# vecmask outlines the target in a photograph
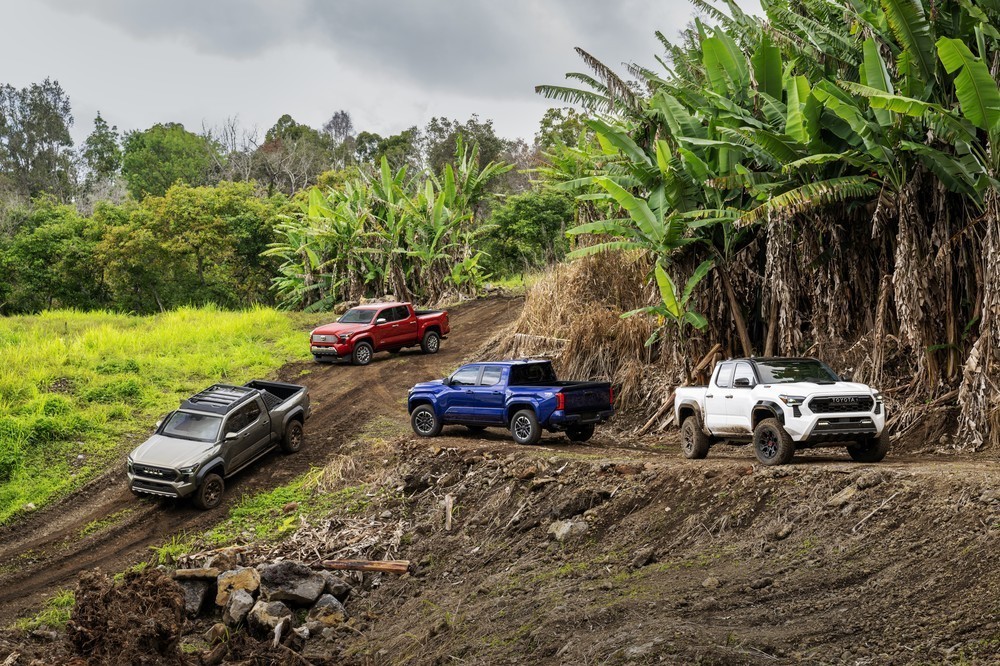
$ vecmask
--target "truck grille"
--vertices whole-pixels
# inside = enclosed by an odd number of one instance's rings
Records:
[[[154,479],[160,481],[176,481],[178,477],[176,470],[139,464],[133,464],[134,475]]]
[[[854,396],[837,396],[819,397],[811,399],[808,405],[809,409],[814,413],[836,413],[859,412],[871,412],[875,402],[871,396],[856,395]]]

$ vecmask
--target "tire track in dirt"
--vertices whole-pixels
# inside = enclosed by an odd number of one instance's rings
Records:
[[[133,497],[125,485],[124,469],[111,469],[81,489],[43,509],[0,530],[0,625],[5,625],[33,609],[58,588],[73,586],[79,573],[95,567],[114,573],[148,556],[148,549],[169,540],[173,535],[203,531],[222,519],[241,497],[282,485],[315,466],[321,466],[344,444],[360,434],[367,425],[380,418],[405,421],[405,393],[413,383],[446,375],[501,327],[515,319],[523,302],[519,299],[491,299],[468,303],[450,312],[453,331],[436,355],[425,355],[417,350],[394,355],[378,354],[369,367],[357,368],[345,364],[319,365],[309,362],[292,364],[279,370],[279,379],[305,384],[310,390],[314,413],[307,425],[307,444],[297,455],[283,456],[277,452],[229,481],[223,506],[207,513],[193,508],[188,502]],[[132,510],[115,524],[84,538],[81,533],[89,525],[126,509]]]

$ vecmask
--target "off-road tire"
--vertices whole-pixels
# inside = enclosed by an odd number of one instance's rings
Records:
[[[783,426],[777,419],[769,418],[761,421],[754,430],[753,441],[755,455],[761,464],[767,466],[783,465],[788,463],[792,460],[795,450],[795,444]]]
[[[475,425],[467,425],[465,426],[472,434],[479,434],[483,432],[487,429],[487,426]]]
[[[529,409],[524,409],[515,413],[510,423],[510,427],[511,433],[515,442],[522,445],[536,445],[540,440],[542,435],[542,431],[534,411]]]
[[[440,348],[440,336],[436,331],[430,330],[425,333],[421,342],[421,349],[426,354],[434,354],[438,352]]]
[[[204,510],[209,510],[218,507],[221,503],[224,495],[225,485],[223,478],[219,475],[214,473],[209,473],[204,478],[192,497],[193,504],[198,508]]]
[[[574,442],[582,443],[591,439],[595,431],[595,427],[594,424],[588,424],[584,425],[567,428],[566,433],[568,439]]]
[[[873,437],[857,444],[847,447],[848,453],[854,461],[864,463],[875,463],[880,462],[884,459],[890,448],[889,437],[885,427],[882,431],[877,437]]]
[[[423,404],[416,407],[411,414],[411,427],[417,436],[428,437],[433,437],[440,434],[442,427],[441,422],[431,406],[426,404]]]
[[[700,416],[697,414],[693,414],[686,417],[681,426],[681,440],[682,452],[685,457],[689,459],[702,459],[706,458],[709,452],[711,444],[711,440],[709,436],[704,433]]]
[[[289,453],[295,453],[299,451],[304,441],[304,432],[303,425],[299,420],[294,420],[289,422],[285,431],[281,444],[282,452]]]
[[[374,354],[374,350],[372,346],[369,342],[363,341],[355,345],[352,356],[352,362],[354,365],[363,366],[368,365],[371,361]]]

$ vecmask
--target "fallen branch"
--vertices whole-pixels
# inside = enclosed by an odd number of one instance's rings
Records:
[[[410,560],[326,560],[318,563],[317,567],[332,570],[340,570],[402,574],[408,573],[410,568]]]
[[[896,497],[899,493],[897,492],[888,498],[878,507],[872,511],[868,514],[851,529],[851,533],[856,533],[859,527],[878,512],[887,506],[890,501]]]
[[[661,405],[657,411],[640,429],[637,433],[637,436],[642,436],[648,433],[658,420],[662,418],[666,414],[668,410],[672,409],[675,399],[675,391],[671,391],[666,400]]]
[[[445,515],[445,531],[451,531],[452,525],[453,510],[454,496],[451,494],[446,494],[444,499]]]

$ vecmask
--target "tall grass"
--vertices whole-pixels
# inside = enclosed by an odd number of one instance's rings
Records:
[[[206,307],[184,308],[161,315],[142,317],[108,313],[49,312],[36,316],[0,318],[0,523],[79,485],[121,459],[126,449],[148,433],[158,416],[176,407],[181,399],[216,381],[236,383],[267,374],[285,363],[309,356],[305,337],[291,316],[267,309],[232,312]]]

